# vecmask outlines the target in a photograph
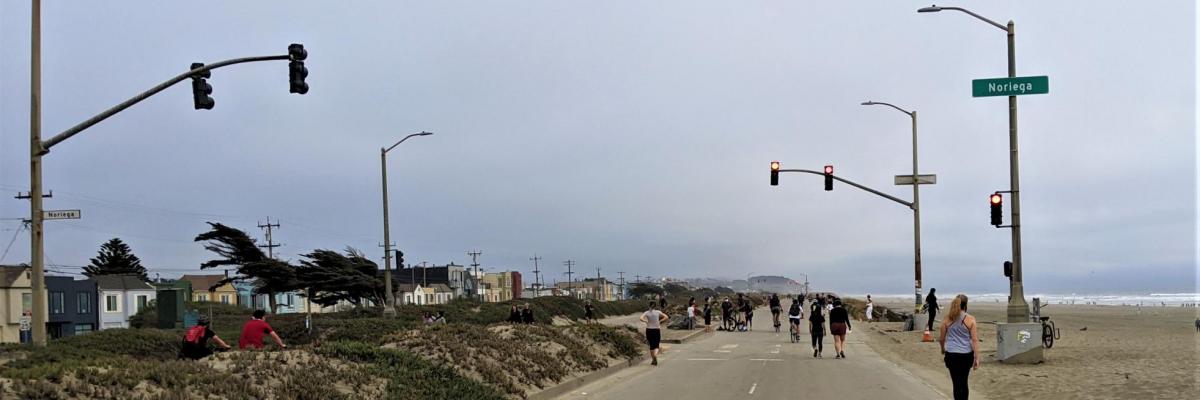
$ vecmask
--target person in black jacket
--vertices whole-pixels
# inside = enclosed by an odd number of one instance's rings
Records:
[[[836,358],[845,358],[844,350],[845,346],[845,338],[851,327],[848,313],[840,300],[835,300],[833,303],[834,308],[829,312],[830,332],[834,336],[835,344],[835,350],[837,354]]]
[[[928,318],[926,330],[931,331],[933,330],[933,326],[936,315],[939,308],[935,294],[936,288],[931,288],[929,293],[925,300],[925,303],[923,307],[927,312]]]
[[[725,297],[721,305],[722,317],[722,328],[727,331],[731,329],[732,315],[733,305],[729,298]]]
[[[521,311],[515,303],[510,306],[510,314],[506,322],[513,323],[522,323],[522,318]]]
[[[814,358],[822,358],[821,353],[823,350],[824,325],[825,319],[823,315],[823,307],[820,306],[818,301],[814,301],[812,310],[809,317],[810,325],[810,333],[812,340],[812,345],[814,350],[813,354]]]
[[[530,324],[534,323],[534,317],[532,309],[528,303],[526,303],[523,310],[521,314],[522,322],[526,324]]]

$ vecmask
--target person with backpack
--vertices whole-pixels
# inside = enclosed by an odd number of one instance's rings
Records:
[[[241,336],[239,340],[239,348],[244,349],[249,348],[262,349],[264,342],[264,337],[269,335],[281,350],[287,348],[278,335],[265,320],[265,311],[260,309],[254,311],[251,319],[244,325]]]
[[[187,330],[181,345],[180,357],[194,360],[198,360],[214,353],[208,346],[208,340],[213,340],[220,348],[228,350],[230,346],[220,338],[216,334],[210,327],[210,318],[201,314],[196,325]]]
[[[731,327],[732,313],[733,305],[729,298],[725,297],[721,304],[722,320],[722,328],[727,331],[729,331]]]

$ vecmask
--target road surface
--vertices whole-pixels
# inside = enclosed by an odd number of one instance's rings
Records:
[[[826,336],[824,358],[814,359],[806,328],[800,343],[790,343],[786,330],[777,335],[770,327],[770,312],[755,312],[756,316],[765,314],[767,318],[755,320],[758,330],[751,332],[717,332],[704,338],[683,344],[667,345],[658,366],[651,366],[648,361],[587,385],[560,397],[560,399],[650,399],[679,400],[759,398],[766,399],[801,398],[850,400],[861,399],[905,399],[924,400],[949,398],[919,379],[879,356],[856,335],[864,335],[867,330],[857,330],[847,337],[846,359],[835,359],[832,336]]]

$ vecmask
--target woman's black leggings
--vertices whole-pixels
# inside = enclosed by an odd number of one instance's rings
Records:
[[[812,342],[812,346],[819,351],[823,351],[823,343],[824,331],[818,331],[814,330],[811,334]]]
[[[969,375],[974,363],[974,353],[955,353],[947,352],[944,356],[944,362],[949,371],[953,386],[953,396],[954,400],[967,400],[969,395],[968,380]]]

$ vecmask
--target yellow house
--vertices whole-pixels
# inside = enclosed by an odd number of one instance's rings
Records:
[[[32,290],[31,269],[26,265],[18,266],[0,266],[0,343],[18,343],[21,339],[21,331],[22,319],[32,320]],[[41,309],[41,313],[48,317],[48,309]]]
[[[222,285],[216,286],[221,280],[225,279],[225,275],[184,275],[179,279],[190,283],[192,288],[191,301],[210,301],[234,305],[238,304],[238,294],[236,289],[232,283],[226,283]]]

